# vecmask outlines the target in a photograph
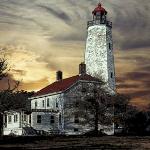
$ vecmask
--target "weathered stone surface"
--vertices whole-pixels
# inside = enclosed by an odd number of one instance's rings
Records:
[[[113,51],[112,53],[113,47],[112,36],[111,32],[111,28],[107,27],[105,24],[102,24],[98,25],[90,26],[88,29],[88,35],[86,45],[85,60],[87,71],[87,73],[95,77],[97,77],[101,79],[105,82],[113,89],[115,89],[115,73],[114,68]]]

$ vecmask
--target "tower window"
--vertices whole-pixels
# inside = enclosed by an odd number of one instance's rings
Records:
[[[111,78],[113,78],[113,73],[111,71]]]
[[[41,123],[41,115],[37,115],[37,123]]]
[[[109,48],[111,51],[111,43],[109,43]]]

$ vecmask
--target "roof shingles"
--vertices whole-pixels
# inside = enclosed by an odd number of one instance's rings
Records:
[[[63,91],[67,89],[72,85],[78,81],[78,80],[93,81],[98,81],[100,80],[96,78],[86,74],[82,75],[78,75],[74,76],[64,79],[57,81],[47,86],[34,94],[34,98],[35,96],[39,96],[51,93]]]

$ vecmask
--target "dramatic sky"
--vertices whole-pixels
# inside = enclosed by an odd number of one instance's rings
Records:
[[[93,10],[99,1],[97,0],[0,0],[0,54],[5,56],[9,64],[10,71],[9,72],[9,78],[13,81],[17,80],[21,81],[19,88],[30,91],[33,90],[38,90],[52,82],[55,81],[55,72],[58,70],[62,70],[64,74],[64,77],[69,77],[78,73],[78,64],[85,59],[82,57],[84,56],[85,44],[87,33],[86,25],[87,21],[92,19],[91,11]],[[101,0],[101,1],[108,12],[108,19],[113,22],[113,33],[114,49],[116,73],[117,87],[118,92],[129,94],[132,98],[132,103],[141,107],[146,106],[150,103],[150,89],[149,91],[150,83],[150,12],[150,0]],[[4,89],[7,88],[7,80],[5,79],[0,82],[0,89]]]

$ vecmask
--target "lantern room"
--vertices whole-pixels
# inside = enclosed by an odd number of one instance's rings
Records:
[[[88,21],[87,27],[88,26],[89,27],[95,25],[105,24],[110,27],[112,27],[112,23],[108,21],[107,20],[107,10],[106,12],[105,8],[102,7],[101,3],[99,3],[96,8],[92,11],[93,16],[93,20],[92,21]]]

